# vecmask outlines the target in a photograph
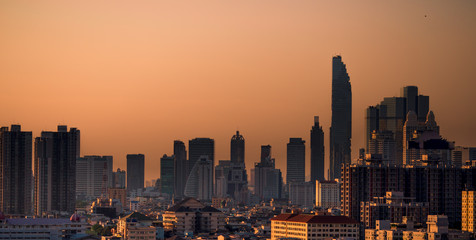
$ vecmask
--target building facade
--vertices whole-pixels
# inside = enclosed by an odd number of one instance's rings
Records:
[[[76,160],[79,156],[80,152],[80,130],[71,127],[68,133],[67,126],[60,125],[57,132],[42,131],[41,136],[35,139],[35,214],[40,216],[46,213],[55,212],[65,212],[71,214],[75,211],[76,197]]]
[[[463,231],[465,231],[475,233],[476,231],[476,196],[475,191],[462,191],[462,209],[461,226]]]
[[[350,79],[345,65],[342,61],[341,56],[334,56],[332,64],[332,117],[330,131],[330,179],[339,178],[341,173],[340,170],[341,164],[351,162],[351,145],[352,123],[352,96]]]
[[[191,197],[196,198],[200,200],[211,200],[214,192],[213,177],[213,162],[206,156],[202,156],[195,162],[195,166],[192,169],[188,178],[185,189],[184,195],[187,197]]]
[[[184,191],[188,176],[187,163],[187,153],[185,145],[182,141],[176,140],[174,142],[174,158],[175,156],[174,169],[175,174],[174,181],[174,193],[176,198],[181,199],[183,198]]]
[[[287,158],[286,183],[288,184],[292,182],[301,183],[305,182],[305,141],[300,138],[290,138],[289,142],[287,145]]]
[[[21,125],[12,125],[10,131],[7,126],[0,129],[0,211],[6,214],[30,214],[32,209],[32,197],[31,199],[32,189],[32,132],[21,131]]]
[[[113,156],[84,156],[76,159],[76,195],[77,199],[86,199],[90,200],[95,199],[102,196],[106,196],[108,187],[112,185],[113,176],[112,172],[113,164]]]
[[[160,160],[161,174],[160,172],[161,188],[161,193],[163,193],[167,194],[171,197],[172,197],[175,191],[174,192],[175,174],[175,158],[176,157],[172,156],[163,155],[163,156]]]
[[[113,172],[112,175],[113,176],[112,179],[111,187],[114,188],[126,188],[126,171],[119,168],[118,167],[117,171]]]
[[[315,188],[313,183],[311,182],[292,182],[288,184],[289,190],[289,200],[291,204],[299,206],[303,208],[313,208],[315,201]]]
[[[314,124],[311,130],[310,137],[310,143],[311,159],[310,163],[311,173],[311,182],[315,183],[316,179],[320,181],[325,180],[325,160],[324,137],[324,133],[319,123],[319,117],[315,115],[314,120]]]
[[[144,188],[144,183],[145,175],[144,177],[145,165],[145,156],[142,154],[128,154],[127,157],[127,189],[128,193],[135,191],[140,190]]]

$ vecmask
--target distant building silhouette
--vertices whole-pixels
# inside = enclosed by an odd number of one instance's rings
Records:
[[[165,153],[162,158],[160,160],[160,171],[161,189],[161,193],[165,193],[172,197],[174,193],[175,171],[174,166],[175,158],[172,154],[172,156],[167,156]]]
[[[324,133],[319,123],[319,117],[315,115],[314,120],[314,124],[311,130],[310,137],[311,159],[310,163],[311,175],[311,181],[313,184],[317,180],[321,181],[325,180],[324,173],[325,175],[325,160],[324,137]]]
[[[10,131],[7,126],[0,129],[0,211],[6,214],[30,214],[32,206],[31,198],[32,190],[32,165],[31,161],[32,157],[32,132],[21,131],[21,125],[12,125]]]
[[[189,152],[188,167],[189,171],[188,175],[189,175],[191,170],[194,166],[197,160],[202,156],[208,156],[208,159],[212,162],[212,166],[214,166],[214,140],[209,138],[194,138],[196,139],[189,140]]]
[[[243,136],[241,136],[238,130],[236,133],[237,134],[232,137],[230,147],[230,156],[231,162],[236,163],[244,163],[245,161],[245,141]]]
[[[113,172],[113,175],[111,187],[116,188],[126,188],[126,171],[119,168],[118,167],[117,171]]]
[[[182,141],[176,140],[174,142],[174,154],[175,160],[174,164],[175,178],[174,176],[175,185],[174,190],[175,198],[182,199],[184,191],[188,176],[187,161],[187,153],[185,145]]]
[[[75,211],[76,197],[76,160],[80,153],[80,131],[75,128],[70,128],[69,133],[66,126],[59,125],[57,132],[43,131],[40,137],[35,138],[35,213],[38,215],[51,212],[67,212],[71,214]]]
[[[196,198],[200,200],[211,200],[212,198],[214,188],[213,185],[213,163],[207,155],[199,157],[195,164],[191,170],[186,185],[184,195],[187,197],[191,197]]]
[[[127,189],[128,193],[139,190],[144,188],[144,183],[145,175],[144,177],[145,165],[145,156],[142,154],[128,154],[127,157]]]
[[[283,183],[282,174],[280,170],[275,168],[275,159],[271,158],[271,145],[265,145],[261,147],[261,160],[259,163],[255,163],[255,167],[252,171],[252,177],[254,185],[254,194],[261,200],[266,201],[272,199],[278,199],[282,197],[282,191]]]
[[[112,169],[113,167],[113,156],[85,156],[76,159],[76,195],[77,199],[84,199],[93,200],[101,196],[105,197],[107,194],[107,189],[111,186],[113,179]]]
[[[226,175],[227,177],[227,184],[226,191],[228,196],[233,198],[237,202],[242,203],[246,203],[248,199],[248,178],[246,170],[245,161],[245,140],[243,136],[237,131],[235,135],[231,138],[230,145],[230,157],[231,161],[230,167]]]
[[[305,141],[300,138],[290,138],[289,142],[287,145],[287,164],[286,181],[286,185],[292,182],[299,183],[305,182]]]
[[[352,124],[352,96],[350,79],[345,65],[342,61],[341,55],[333,57],[332,74],[332,118],[330,130],[330,178],[332,179],[341,177],[340,176],[341,163],[351,163],[351,146]]]

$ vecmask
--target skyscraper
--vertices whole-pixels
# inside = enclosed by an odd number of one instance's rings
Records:
[[[324,157],[325,153],[324,148],[324,133],[321,126],[319,124],[319,117],[315,115],[314,120],[314,124],[311,130],[310,137],[311,159],[310,163],[311,173],[311,181],[313,184],[317,180],[321,181],[325,180],[324,175],[325,172],[324,165],[325,158]]]
[[[76,159],[79,155],[80,137],[80,131],[75,128],[70,128],[69,133],[66,126],[60,125],[57,132],[43,131],[40,137],[35,138],[35,212],[38,216],[49,212],[62,211],[71,213],[75,211],[76,195]]]
[[[184,193],[186,197],[192,197],[196,198],[200,200],[211,200],[213,193],[213,162],[209,158],[209,157],[205,155],[198,158],[193,168],[191,169],[189,177],[187,181]]]
[[[292,182],[300,183],[305,181],[305,141],[300,138],[290,138],[289,142],[287,145],[287,166],[286,183],[288,184]]]
[[[114,188],[126,188],[126,171],[119,168],[118,168],[116,172],[113,172],[113,175],[111,187]]]
[[[32,189],[32,166],[31,162],[32,154],[32,132],[23,132],[20,125],[12,125],[10,132],[7,126],[0,129],[0,211],[9,214],[30,214],[32,205],[31,197]]]
[[[237,134],[232,137],[230,146],[230,156],[231,162],[236,163],[244,163],[245,161],[244,156],[245,158],[245,141],[243,136],[241,136],[238,130],[236,133]]]
[[[330,178],[332,179],[341,177],[340,176],[341,163],[351,163],[351,144],[352,122],[352,96],[350,79],[345,65],[342,61],[341,55],[333,57],[332,86],[332,118],[330,130]]]
[[[160,160],[161,174],[160,172],[161,188],[161,192],[167,194],[171,197],[174,193],[174,184],[175,180],[174,179],[175,171],[174,167],[175,157],[173,156],[167,156],[165,153],[162,158]]]
[[[255,167],[252,171],[252,178],[254,181],[254,194],[261,200],[269,200],[273,198],[276,199],[281,198],[282,194],[282,189],[283,183],[282,174],[280,170],[275,168],[275,159],[271,158],[271,145],[262,145],[261,148],[261,162],[255,163]]]
[[[175,176],[174,180],[175,182],[174,193],[176,198],[181,199],[183,196],[184,191],[186,182],[188,177],[187,172],[188,174],[187,167],[187,154],[185,145],[182,141],[176,140],[174,142],[174,155],[175,159],[174,166]]]
[[[145,175],[144,177],[145,165],[145,156],[142,154],[128,154],[127,157],[127,190],[130,194],[131,191],[135,191],[139,189],[143,189],[144,187],[144,181]]]
[[[106,196],[108,187],[112,186],[113,176],[112,172],[113,162],[113,156],[85,156],[76,159],[76,193],[77,199],[87,199],[91,200],[97,198],[101,196]]]
[[[188,161],[189,171],[193,168],[197,160],[202,156],[208,156],[208,158],[212,163],[212,167],[214,164],[214,140],[209,138],[196,138],[189,141],[189,157]]]

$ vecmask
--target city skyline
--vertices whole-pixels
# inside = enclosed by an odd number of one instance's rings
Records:
[[[191,18],[187,18],[181,24],[176,17],[165,16],[171,23],[184,25],[183,33],[176,33],[160,22],[147,26],[148,20],[160,20],[141,7],[133,6],[131,16],[124,13],[127,4],[114,6],[108,14],[101,10],[111,6],[99,2],[90,18],[98,26],[92,26],[90,20],[80,23],[74,20],[83,13],[73,11],[74,7],[87,8],[87,4],[62,3],[54,7],[48,4],[30,3],[28,8],[20,3],[2,3],[0,27],[7,37],[0,40],[2,93],[0,97],[1,125],[21,124],[23,131],[32,131],[34,139],[43,131],[54,130],[58,123],[81,129],[81,155],[113,155],[114,168],[126,169],[126,154],[144,153],[146,161],[146,180],[157,178],[160,172],[160,156],[173,154],[173,141],[179,139],[184,142],[201,136],[215,139],[215,165],[220,160],[229,160],[229,139],[238,129],[246,139],[245,159],[248,172],[259,159],[260,145],[272,145],[277,168],[286,173],[286,143],[290,137],[303,138],[309,150],[309,132],[315,116],[319,116],[325,137],[326,163],[329,156],[329,131],[331,115],[331,57],[341,53],[351,76],[353,100],[352,160],[357,158],[359,148],[364,147],[364,115],[366,107],[374,105],[387,96],[398,96],[400,88],[409,85],[418,86],[421,93],[431,97],[431,109],[438,117],[442,136],[463,146],[475,146],[476,142],[471,135],[476,129],[472,121],[476,114],[471,105],[475,101],[473,77],[476,73],[471,60],[476,52],[475,16],[471,13],[475,3],[447,3],[386,5],[376,4],[374,9],[366,9],[352,4],[340,9],[342,18],[333,25],[342,33],[325,27],[325,22],[334,20],[335,6],[305,2],[289,6],[285,2],[268,10],[267,19],[258,17],[267,6],[255,5],[244,28],[238,22],[247,19],[240,14],[251,6],[247,3],[238,4],[235,11],[220,3],[198,6],[195,12],[185,7],[185,12],[192,13],[205,33],[218,37],[215,41],[201,36],[195,41],[186,41],[187,37],[195,37]],[[223,16],[210,19],[205,18],[208,8],[224,6]],[[154,34],[159,30],[173,35],[157,45],[150,44],[162,36]],[[133,20],[122,28],[109,28],[108,17],[121,23]],[[130,43],[146,45],[137,52],[122,48]],[[162,48],[176,41],[180,42],[167,51]],[[240,35],[245,42],[237,43],[231,39]],[[33,6],[40,8],[36,15],[26,15],[33,10]],[[290,31],[301,37],[282,37]],[[179,9],[180,5],[170,4],[164,8]],[[128,34],[137,36],[111,42]],[[306,166],[309,166],[310,151],[306,151]],[[215,25],[213,21],[222,19],[225,25]],[[402,8],[408,11],[404,18],[399,14]],[[360,30],[365,31],[354,38],[350,35]],[[51,23],[58,18],[64,18],[62,23]],[[357,25],[351,20],[364,17]],[[353,13],[352,8],[361,9],[362,13]],[[360,24],[368,26],[367,30],[359,28]],[[102,57],[94,58],[98,50]],[[186,51],[177,51],[182,45]],[[185,68],[192,74],[183,74]],[[97,31],[107,29],[103,35]],[[256,26],[249,25],[254,19]],[[165,59],[175,64],[166,64]]]

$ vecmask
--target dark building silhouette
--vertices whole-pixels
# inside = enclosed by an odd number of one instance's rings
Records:
[[[300,183],[305,182],[305,141],[300,138],[290,138],[289,142],[287,145],[287,163],[286,180],[286,184],[290,184],[291,182]]]
[[[324,138],[324,133],[321,126],[319,124],[319,117],[315,115],[314,120],[314,124],[311,130],[310,137],[311,159],[310,163],[311,171],[311,181],[314,185],[316,180],[322,181],[325,180],[324,173],[325,175],[324,163],[325,159]]]
[[[181,141],[178,140],[174,141],[174,154],[175,160],[174,164],[175,178],[174,177],[175,185],[174,192],[176,198],[181,199],[183,198],[184,191],[188,176],[187,173],[187,154],[185,144]]]
[[[10,131],[7,126],[0,129],[0,211],[7,214],[30,214],[32,206],[31,198],[32,188],[32,166],[31,162],[32,156],[32,132],[23,132],[20,125],[12,125]]]
[[[275,159],[271,157],[271,145],[262,145],[261,148],[261,161],[257,163],[252,171],[252,179],[254,179],[254,194],[261,200],[278,199],[282,197],[282,191],[283,183],[282,174],[280,170],[275,168]]]
[[[352,98],[350,78],[347,72],[346,66],[342,61],[341,55],[333,57],[332,86],[332,118],[330,130],[330,178],[332,179],[340,177],[340,169],[342,163],[351,163],[351,145],[352,123]]]
[[[76,197],[76,160],[80,154],[80,131],[75,128],[70,128],[69,133],[66,125],[65,127],[60,125],[57,132],[45,131],[41,132],[41,137],[35,138],[35,213],[40,216],[46,213],[57,212],[65,212],[72,213],[75,211]]]
[[[143,189],[144,187],[144,183],[145,175],[144,177],[145,165],[145,156],[142,154],[128,154],[127,157],[127,190],[130,194],[131,191],[135,191],[139,189]]]
[[[269,145],[262,145],[261,148],[261,157],[260,161],[262,162],[269,158],[271,158],[271,146]]]
[[[230,155],[231,162],[236,163],[244,163],[245,161],[245,141],[242,135],[241,136],[238,130],[234,136],[233,136],[231,140]]]
[[[208,160],[211,161],[213,166],[214,166],[214,140],[209,138],[196,138],[189,141],[189,158],[188,163],[189,175],[191,170],[194,166],[198,159],[202,156],[208,156]]]
[[[175,172],[175,167],[174,165],[175,161],[175,157],[173,156],[167,156],[165,153],[162,158],[160,160],[161,174],[160,172],[161,188],[161,193],[165,193],[171,196],[174,194]]]

